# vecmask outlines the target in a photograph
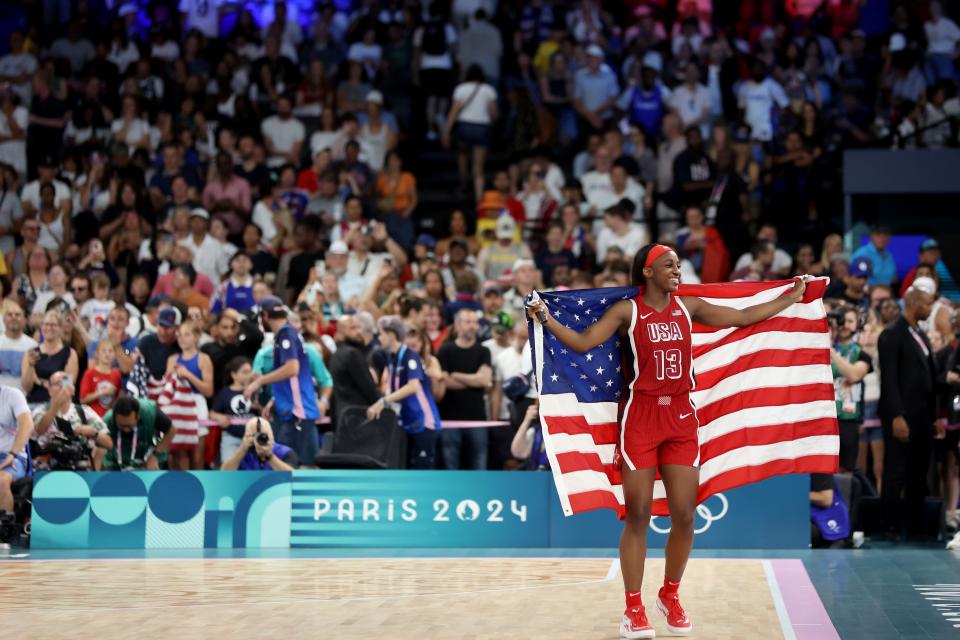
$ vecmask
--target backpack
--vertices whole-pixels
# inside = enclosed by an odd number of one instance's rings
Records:
[[[840,487],[834,477],[833,484],[833,502],[830,507],[821,507],[811,504],[811,519],[819,530],[824,540],[831,541],[841,540],[847,538],[851,531],[849,511],[840,491]]]
[[[425,24],[422,40],[422,51],[430,55],[438,56],[446,54],[448,50],[448,46],[446,34],[445,24],[442,20],[434,19]]]

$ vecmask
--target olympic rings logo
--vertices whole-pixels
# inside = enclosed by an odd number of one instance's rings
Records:
[[[721,493],[717,493],[710,498],[717,498],[720,503],[720,509],[718,513],[714,515],[712,511],[707,505],[706,501],[696,506],[696,515],[703,520],[703,525],[694,528],[695,535],[703,533],[709,529],[713,522],[721,519],[727,514],[729,507],[728,499]],[[651,529],[660,534],[666,534],[670,532],[670,527],[660,528],[656,522],[658,516],[651,517],[649,525]]]

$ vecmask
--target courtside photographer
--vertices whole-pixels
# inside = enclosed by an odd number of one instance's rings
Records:
[[[256,417],[249,420],[245,427],[245,432],[240,446],[230,457],[223,462],[221,469],[225,471],[240,470],[266,470],[291,471],[298,467],[299,463],[296,452],[290,447],[275,442],[272,426],[265,418]]]
[[[31,453],[39,470],[64,470],[87,471],[100,467],[99,463],[106,451],[113,448],[113,441],[105,423],[91,407],[74,401],[75,385],[68,373],[56,372],[50,378],[51,399],[47,406],[34,409],[33,416],[35,427],[36,445],[31,444]]]

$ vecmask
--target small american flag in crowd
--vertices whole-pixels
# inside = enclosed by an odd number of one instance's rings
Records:
[[[693,362],[697,388],[690,394],[699,415],[700,479],[699,503],[716,493],[776,475],[798,473],[832,473],[837,469],[839,441],[829,349],[831,341],[822,300],[827,278],[810,279],[803,301],[760,323],[742,328],[716,329],[694,324],[692,336]],[[530,324],[534,372],[540,392],[540,413],[545,445],[565,515],[608,507],[624,515],[620,468],[613,463],[620,432],[618,419],[628,392],[622,349],[630,349],[628,340],[617,335],[582,355],[565,346],[537,321]],[[579,332],[598,320],[610,305],[638,294],[636,286],[546,293],[540,294],[555,321]],[[678,295],[700,297],[713,304],[742,308],[772,300],[792,288],[792,281],[681,285]],[[653,514],[668,515],[663,484],[656,480]]]

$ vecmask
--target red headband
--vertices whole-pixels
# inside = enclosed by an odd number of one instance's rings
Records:
[[[672,251],[670,247],[661,244],[657,244],[652,247],[648,253],[645,261],[644,268],[650,267],[653,262],[662,255],[667,252]]]

